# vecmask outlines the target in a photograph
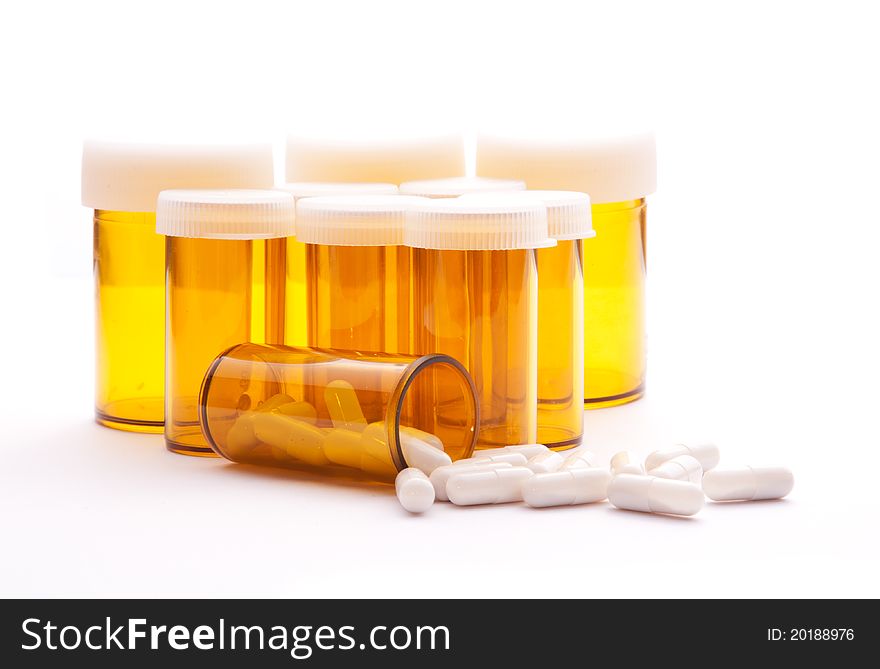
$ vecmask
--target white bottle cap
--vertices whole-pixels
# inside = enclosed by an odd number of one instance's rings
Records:
[[[403,243],[403,234],[407,211],[418,203],[423,202],[423,198],[394,195],[340,195],[304,198],[297,201],[296,237],[299,241],[305,243],[338,246],[378,246],[399,245]]]
[[[274,182],[272,150],[271,145],[156,145],[86,141],[83,146],[81,196],[83,205],[93,209],[130,212],[156,212],[158,192],[171,189],[222,188],[271,188]]]
[[[449,178],[403,182],[400,186],[401,194],[414,195],[435,198],[449,198],[461,196],[466,194],[503,191],[523,191],[526,187],[525,182],[518,180],[485,178],[481,177],[467,177],[463,176]]]
[[[592,219],[591,202],[589,196],[583,193],[568,191],[527,190],[504,193],[477,193],[462,195],[462,199],[478,200],[487,197],[495,197],[501,195],[511,198],[532,198],[542,203],[547,207],[548,225],[549,236],[559,241],[579,239],[588,239],[596,236],[592,226]]]
[[[546,207],[537,201],[513,201],[507,197],[487,198],[477,200],[464,198],[428,199],[413,206],[407,216],[404,243],[410,247],[444,250],[502,250],[546,248],[556,245],[556,241],[548,236]]]
[[[277,188],[290,193],[297,199],[307,197],[315,197],[335,195],[389,195],[398,193],[398,187],[394,184],[389,183],[367,182],[352,183],[344,182],[292,182],[281,185]]]
[[[287,142],[286,169],[286,181],[310,181],[386,182],[395,184],[414,179],[429,179],[465,173],[463,136],[451,134],[443,136],[377,139],[369,140],[318,139],[290,137]]]
[[[275,190],[166,190],[159,194],[156,215],[156,233],[177,237],[216,239],[262,239],[292,236],[294,232],[295,204],[293,197],[288,193]]]
[[[485,176],[524,179],[530,188],[581,191],[589,194],[594,204],[617,202],[641,198],[656,191],[656,153],[655,138],[652,133],[638,134],[599,138],[532,139],[479,136],[477,143],[477,172]]]

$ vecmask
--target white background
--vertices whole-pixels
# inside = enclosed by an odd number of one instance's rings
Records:
[[[0,20],[2,95],[0,134],[2,329],[0,465],[0,596],[849,596],[880,596],[878,341],[880,130],[877,86],[880,48],[869,3],[695,3],[261,2],[4,3]],[[101,429],[92,422],[92,303],[89,213],[79,206],[79,156],[82,138],[271,140],[279,145],[287,132],[387,132],[390,128],[601,127],[604,118],[650,125],[658,132],[660,188],[649,204],[650,342],[649,393],[641,403],[586,415],[589,444],[605,456],[626,447],[643,453],[693,435],[717,440],[725,463],[785,464],[795,471],[796,488],[787,501],[709,506],[692,521],[619,512],[604,504],[539,511],[516,505],[468,510],[439,504],[423,517],[408,517],[386,487],[360,488],[169,454],[160,438]]]

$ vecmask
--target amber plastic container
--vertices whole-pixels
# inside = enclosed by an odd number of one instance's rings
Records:
[[[536,250],[538,277],[538,315],[537,442],[556,450],[563,450],[580,445],[583,439],[584,351],[584,281],[583,262],[585,241],[596,237],[591,225],[590,199],[586,194],[566,191],[538,191],[528,190],[504,195],[514,200],[534,199],[547,207],[549,236],[557,240],[557,246]],[[477,201],[485,198],[484,193],[462,196]],[[498,194],[488,196],[497,199]]]
[[[472,455],[479,424],[479,412],[473,380],[461,364],[445,355],[407,356],[247,344],[238,345],[219,355],[209,367],[202,386],[199,402],[200,421],[207,441],[215,452],[235,462],[321,471],[325,474],[391,481],[398,471],[412,465],[427,470]],[[439,394],[447,400],[441,404],[436,400]]]
[[[162,433],[164,422],[164,339],[165,241],[156,231],[156,202],[160,190],[172,188],[260,188],[272,185],[272,154],[270,145],[220,146],[175,146],[96,142],[85,142],[82,157],[82,204],[94,210],[95,342],[95,414],[98,424],[133,432]]]
[[[166,330],[165,351],[166,373],[165,441],[168,449],[181,454],[213,456],[214,452],[203,437],[198,420],[198,394],[205,371],[218,353],[241,341],[266,342],[267,333],[277,332],[283,317],[284,266],[271,252],[272,243],[293,233],[294,201],[288,193],[268,190],[209,190],[195,191],[173,190],[160,193],[157,212],[157,230],[166,236]]]
[[[289,237],[284,242],[284,261],[286,265],[284,344],[292,346],[308,346],[308,308],[306,278],[306,245],[296,237]],[[278,187],[294,196],[296,200],[307,197],[314,197],[338,195],[389,195],[398,193],[398,187],[394,184],[370,182],[358,183],[334,182],[291,182]]]
[[[297,237],[306,247],[306,275],[308,318],[308,342],[310,346],[341,350],[378,351],[408,354],[413,351],[411,319],[412,307],[411,249],[402,245],[406,210],[423,199],[396,195],[345,195],[299,199],[297,207]]]
[[[538,313],[538,283],[535,249],[554,246],[556,241],[548,238],[546,206],[535,202],[512,202],[502,196],[498,200],[432,199],[414,206],[408,214],[405,235],[406,244],[413,247],[414,337],[416,352],[441,352],[460,360],[473,376],[480,404],[481,424],[477,448],[534,443],[537,435]],[[447,400],[441,395],[438,399],[441,405]]]
[[[619,405],[638,399],[644,394],[646,370],[645,280],[646,276],[646,197],[656,190],[656,141],[651,133],[594,138],[573,137],[549,139],[480,136],[477,143],[477,172],[486,176],[523,179],[534,189],[560,189],[585,192],[590,195],[596,240],[584,245],[584,343],[585,408],[596,408]]]

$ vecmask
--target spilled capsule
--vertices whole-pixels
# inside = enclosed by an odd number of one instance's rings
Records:
[[[395,489],[396,495],[402,507],[411,513],[422,513],[427,510],[433,505],[435,498],[435,491],[428,478],[421,470],[413,468],[406,468],[398,473],[395,479]]]
[[[580,468],[537,474],[523,482],[522,493],[523,502],[534,508],[568,505],[573,505],[597,502],[606,498],[611,476],[608,470],[601,468]]]
[[[562,470],[581,468],[592,468],[598,466],[598,461],[594,453],[586,450],[579,450],[566,458],[562,466]]]
[[[557,471],[561,468],[565,460],[563,456],[558,453],[548,449],[547,450],[534,456],[527,461],[526,466],[535,473],[548,473]]]
[[[456,461],[456,466],[462,466],[472,464],[505,462],[515,466],[525,466],[528,460],[526,456],[522,453],[516,452],[482,455],[482,451],[476,451],[473,457],[465,458]]]
[[[744,501],[778,499],[787,496],[793,488],[794,480],[792,472],[785,467],[757,467],[746,466],[733,468],[713,469],[703,476],[702,485],[706,496],[715,501]]]
[[[681,455],[662,463],[657,467],[648,472],[649,475],[668,479],[679,480],[683,480],[699,484],[703,476],[703,470],[698,460],[690,455]]]
[[[474,456],[486,456],[503,455],[513,453],[520,453],[524,455],[527,460],[550,450],[545,445],[539,444],[523,444],[521,445],[512,445],[503,447],[486,449],[475,451]]]
[[[430,475],[430,480],[434,488],[437,501],[448,501],[446,490],[447,483],[452,476],[457,474],[488,471],[512,467],[511,463],[501,462],[496,463],[468,464],[461,465],[457,462],[450,465],[441,466],[433,470]]]
[[[629,474],[640,475],[646,473],[639,458],[631,451],[623,451],[617,453],[611,458],[610,467],[612,475],[616,476],[622,474]]]
[[[645,469],[649,471],[656,468],[664,462],[681,455],[689,455],[698,460],[704,472],[713,469],[718,463],[720,459],[720,452],[716,444],[706,442],[696,444],[691,446],[683,444],[678,444],[670,448],[658,450],[650,454],[645,462]]]
[[[453,504],[463,505],[497,504],[521,501],[523,483],[534,474],[526,467],[515,467],[496,469],[491,471],[462,473],[453,475],[447,482],[447,497]]]
[[[689,482],[623,473],[613,477],[608,488],[608,498],[612,505],[621,509],[644,512],[690,516],[695,514],[704,506],[704,494],[698,485]]]

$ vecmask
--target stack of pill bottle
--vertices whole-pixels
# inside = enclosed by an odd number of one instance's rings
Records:
[[[293,234],[295,206],[292,195],[279,190],[171,190],[160,193],[157,206],[156,231],[166,236],[166,248],[165,439],[168,450],[189,455],[215,455],[200,430],[198,410],[199,390],[205,371],[218,353],[242,342],[265,342],[269,333],[278,330],[283,314],[284,265],[277,263],[269,251],[271,244]]]
[[[366,140],[358,139],[289,137],[287,142],[286,165],[286,181],[291,182],[380,182],[397,184],[412,180],[441,178],[465,173],[465,158],[463,137],[457,134],[422,136],[390,137],[376,134],[374,139]]]
[[[293,346],[308,346],[306,275],[306,246],[294,235],[286,240],[284,262],[286,266],[284,343]],[[398,193],[398,188],[395,184],[366,182],[358,183],[328,182],[290,182],[278,188],[287,192],[297,200],[307,197],[342,195],[391,195]]]
[[[395,195],[349,195],[299,199],[297,206],[297,238],[306,248],[306,268],[308,319],[308,346],[346,350],[409,353],[413,350],[411,331],[412,303],[411,249],[402,245],[406,211],[423,198]]]
[[[156,232],[156,203],[159,191],[172,188],[268,188],[274,182],[271,145],[211,146],[175,146],[100,142],[85,142],[82,157],[82,204],[94,210],[95,340],[96,347],[95,412],[99,424],[126,431],[162,433],[164,421],[164,264],[165,242]]]
[[[536,250],[538,274],[538,391],[537,441],[552,449],[561,450],[578,446],[583,438],[584,353],[583,270],[584,240],[595,237],[591,222],[590,200],[587,194],[567,191],[529,191],[509,193],[510,200],[534,198],[547,207],[549,236],[558,241],[557,245]],[[462,196],[472,201],[501,197],[497,194],[478,194]]]
[[[650,133],[595,139],[542,140],[480,135],[477,142],[477,172],[488,177],[524,179],[533,189],[558,189],[584,192],[590,195],[596,239],[584,246],[584,305],[585,407],[590,408],[612,406],[638,399],[644,392],[646,367],[645,314],[646,196],[654,192],[656,185],[656,154],[654,137]]]
[[[474,378],[480,403],[481,425],[477,446],[482,448],[535,442],[537,434],[537,272],[535,250],[557,244],[548,235],[546,206],[537,202],[512,202],[502,196],[495,200],[470,201],[464,198],[430,199],[413,206],[406,217],[405,243],[413,248],[414,338],[416,353],[442,352],[462,362]],[[440,391],[435,401],[442,407],[447,400]]]
[[[208,366],[199,401],[200,419],[208,442],[217,453],[235,462],[319,470],[323,473],[391,482],[399,471],[412,466],[428,473],[472,454],[479,426],[479,408],[472,379],[462,365],[445,355],[410,356],[247,344],[227,349]],[[439,394],[446,400],[442,405],[434,401]]]
[[[488,192],[521,191],[526,188],[526,183],[520,180],[483,178],[479,177],[451,177],[449,178],[405,182],[400,185],[401,194],[433,198],[449,198],[463,196],[470,194]]]

